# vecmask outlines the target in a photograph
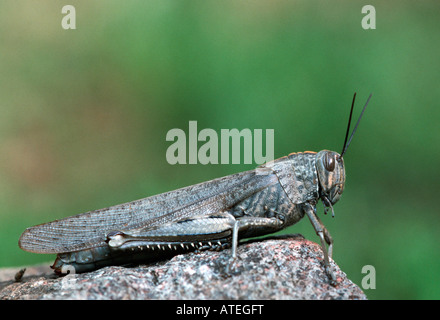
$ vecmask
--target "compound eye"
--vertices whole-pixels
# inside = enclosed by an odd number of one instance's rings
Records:
[[[331,172],[332,171],[335,169],[335,158],[330,155],[327,153],[324,158],[324,165],[325,169]]]

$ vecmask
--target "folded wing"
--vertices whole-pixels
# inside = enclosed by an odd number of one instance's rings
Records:
[[[88,212],[28,228],[24,231],[19,240],[19,246],[24,250],[37,253],[56,253],[71,252],[105,245],[106,236],[108,232],[122,229],[127,230],[143,226],[153,228],[168,222],[180,220],[188,217],[219,212],[228,209],[258,191],[278,182],[277,177],[271,172],[264,174],[251,170],[183,188],[146,198],[106,208]]]

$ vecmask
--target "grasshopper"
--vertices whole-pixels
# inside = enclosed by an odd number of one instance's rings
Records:
[[[198,250],[219,250],[232,247],[231,259],[235,259],[239,239],[259,236],[276,232],[294,224],[307,215],[320,240],[324,259],[324,268],[332,284],[337,282],[328,260],[332,256],[333,239],[317,215],[315,210],[319,199],[323,202],[325,214],[330,208],[334,217],[333,205],[340,199],[345,183],[345,169],[343,156],[346,152],[371,97],[367,101],[348,141],[350,126],[356,94],[352,102],[345,140],[341,154],[326,149],[316,153],[309,151],[294,153],[259,166],[256,170],[246,171],[138,200],[84,213],[28,228],[24,231],[19,240],[19,246],[24,250],[35,253],[58,254],[52,267],[56,273],[63,274],[73,270],[78,273],[91,271],[109,265],[123,265],[164,258],[180,253]]]

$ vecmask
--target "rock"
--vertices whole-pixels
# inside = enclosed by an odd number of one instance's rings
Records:
[[[212,300],[225,299],[346,299],[366,299],[365,295],[359,287],[352,283],[333,261],[331,261],[338,283],[336,287],[332,286],[323,268],[323,261],[320,246],[297,235],[286,237],[273,237],[266,240],[250,241],[238,247],[237,258],[227,271],[231,250],[224,250],[219,252],[207,251],[178,255],[169,260],[130,268],[120,267],[106,267],[89,273],[68,275],[64,277],[57,277],[46,267],[29,267],[20,282],[14,281],[14,275],[21,268],[0,270],[0,299],[91,299],[208,299]]]

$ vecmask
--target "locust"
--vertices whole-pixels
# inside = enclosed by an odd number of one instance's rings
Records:
[[[309,151],[293,153],[262,165],[253,170],[242,172],[138,200],[76,215],[27,228],[19,239],[19,248],[33,253],[58,254],[52,267],[57,274],[89,272],[110,265],[125,265],[166,258],[181,253],[204,250],[218,250],[232,248],[230,257],[232,261],[236,258],[237,247],[240,239],[265,235],[279,231],[298,222],[307,215],[321,243],[324,269],[331,283],[336,283],[336,278],[330,264],[333,250],[333,239],[316,213],[319,200],[323,203],[325,214],[330,208],[334,217],[333,205],[341,198],[345,184],[345,173],[344,156],[350,144],[370,99],[370,95],[348,140],[356,93],[354,93],[342,153],[326,150],[318,152]]]

